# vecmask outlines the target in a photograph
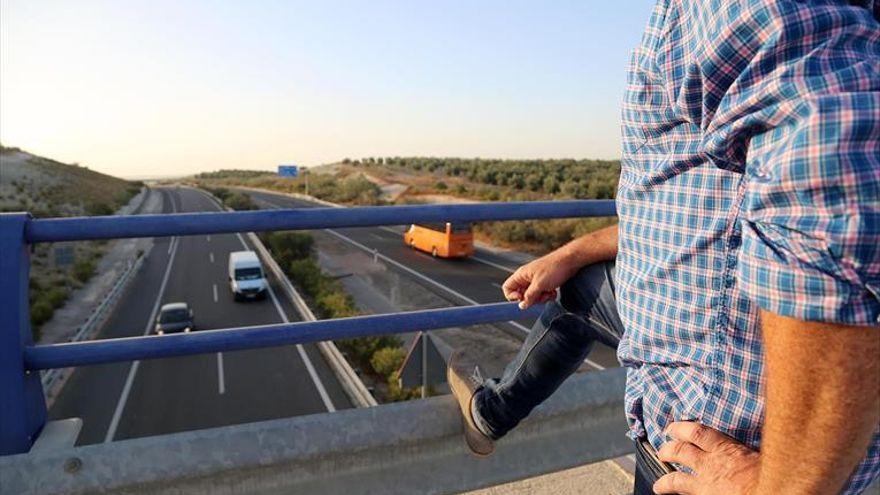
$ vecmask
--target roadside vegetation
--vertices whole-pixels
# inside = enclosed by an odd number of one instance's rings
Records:
[[[66,164],[0,145],[0,212],[26,211],[36,218],[80,216],[110,215],[127,203],[143,187],[143,183],[123,180],[93,171],[77,164]],[[96,271],[98,262],[106,251],[107,240],[34,245],[31,255],[31,266],[29,286],[30,318],[34,340],[39,340],[41,327],[51,318],[55,310],[64,305],[72,291],[87,283]],[[57,264],[57,249],[72,249],[71,264]]]
[[[350,205],[416,204],[464,201],[524,201],[576,199],[614,199],[621,163],[616,160],[511,160],[415,157],[369,157],[360,159],[344,159],[339,163],[320,167],[321,173],[310,172],[308,194],[323,200]],[[475,224],[474,229],[477,239],[492,245],[539,254],[544,254],[578,236],[615,223],[615,218],[590,218],[528,221],[488,222]],[[197,175],[194,180],[197,184],[208,187],[246,186],[288,193],[306,193],[305,178],[281,178],[270,171],[221,170]]]
[[[338,280],[324,273],[317,262],[313,252],[313,239],[310,234],[302,232],[277,231],[260,233],[259,237],[289,279],[303,296],[318,319],[344,318],[360,314],[353,299]],[[338,340],[334,342],[350,362],[366,374],[369,381],[373,383],[376,398],[381,402],[392,402],[412,399],[420,396],[418,389],[400,389],[397,373],[406,355],[401,340],[395,335]],[[206,187],[205,189],[220,200],[225,205],[236,210],[252,210],[258,208],[248,195],[232,191],[222,187]]]
[[[339,281],[323,272],[312,253],[313,240],[310,234],[298,232],[269,232],[260,234],[261,239],[291,281],[310,303],[318,318],[325,319],[347,317],[359,314],[352,298]],[[417,389],[401,389],[398,384],[397,371],[403,363],[406,353],[399,338],[394,335],[340,340],[335,342],[349,361],[367,374],[376,385],[375,390],[379,402],[391,402],[411,399],[419,396]]]
[[[402,173],[409,173],[422,178],[414,183],[416,190],[408,191],[413,195],[434,193],[439,195],[452,193],[459,197],[485,201],[504,201],[558,198],[579,199],[614,199],[620,168],[619,160],[517,160],[417,157],[370,157],[359,160],[343,159],[342,164],[365,170],[378,177],[393,180]]]
[[[382,204],[380,188],[372,182],[361,176],[341,177],[325,174],[309,174],[308,194],[327,201],[345,204],[368,205],[375,205]],[[194,177],[195,185],[209,189],[218,187],[241,186],[265,189],[287,193],[306,194],[306,181],[304,177],[292,178],[280,178],[273,172],[267,172],[240,170],[221,170],[219,171],[199,174]]]
[[[487,201],[525,201],[583,199],[614,199],[620,170],[620,162],[616,160],[515,160],[418,157],[369,157],[358,160],[344,159],[342,165],[384,182],[408,184],[407,192],[394,200],[399,204],[412,204],[462,200]],[[540,255],[555,249],[576,237],[615,223],[617,218],[574,218],[565,219],[476,223],[474,229],[476,238],[489,244]]]
[[[238,211],[256,210],[259,209],[250,196],[246,194],[238,192],[233,192],[228,189],[220,187],[221,188],[204,188],[221,201],[222,204],[228,207]]]

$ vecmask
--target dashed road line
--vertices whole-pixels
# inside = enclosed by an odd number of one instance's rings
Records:
[[[217,356],[217,361],[218,383],[218,393],[221,395],[225,394],[225,382],[223,360],[223,353],[218,351]]]
[[[213,284],[213,298],[215,303],[219,302],[218,301],[218,294],[217,285],[215,284]]]
[[[326,408],[328,412],[335,412],[336,409],[325,387],[321,381],[313,364],[301,344],[297,344],[296,348]],[[267,289],[280,318],[285,323],[289,323],[289,319],[282,308],[274,291],[269,284]],[[241,233],[235,233],[245,250],[249,249]]]
[[[487,265],[512,274],[515,270],[509,267],[504,266],[485,259],[477,256],[470,256],[473,260]]]
[[[389,263],[420,279],[425,281],[447,292],[472,305],[479,305],[480,303],[451,288],[424,275],[378,252],[377,250],[364,245],[332,229],[323,229],[323,231],[335,236],[371,254],[376,258],[380,258]],[[481,258],[474,257],[476,261],[483,263],[508,272],[515,271],[509,268]],[[513,321],[507,322],[527,335],[530,330],[520,323]],[[584,362],[597,370],[603,370],[607,368],[590,359],[585,359]],[[263,199],[263,202],[277,208],[288,208]],[[386,226],[379,226],[380,229],[399,234],[391,228]]]
[[[214,255],[212,251],[211,253],[210,251],[209,256],[210,263],[214,263]]]
[[[370,253],[375,257],[377,257],[405,271],[410,274],[435,286],[451,294],[472,305],[479,305],[480,303],[451,288],[416,271],[372,249],[342,234],[330,229],[323,229],[324,231],[341,239],[357,247]],[[528,335],[529,329],[515,321],[507,322]],[[584,362],[598,370],[603,370],[606,368],[589,359],[585,359]]]
[[[117,430],[135,378],[139,368],[140,360],[137,360],[132,363],[119,399],[104,439],[104,443],[112,442]],[[179,242],[177,237],[173,237],[171,241],[169,251],[169,257],[166,268],[157,295],[144,331],[144,335],[149,334],[152,328],[161,303],[164,292],[168,282]],[[172,200],[172,211],[176,210],[173,199]]]

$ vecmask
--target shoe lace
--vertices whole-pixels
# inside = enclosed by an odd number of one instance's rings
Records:
[[[484,379],[480,370],[479,366],[475,366],[470,378],[474,384],[478,385],[482,385],[484,383]]]

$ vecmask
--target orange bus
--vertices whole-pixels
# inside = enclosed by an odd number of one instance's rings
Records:
[[[412,248],[431,253],[433,257],[453,258],[470,256],[474,254],[473,233],[470,224],[454,224],[447,222],[434,224],[412,224],[404,234],[404,242]]]

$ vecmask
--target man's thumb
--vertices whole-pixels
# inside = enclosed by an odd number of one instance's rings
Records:
[[[542,292],[538,284],[533,281],[529,286],[523,295],[523,298],[519,305],[520,309],[526,309],[534,304],[538,297]]]

